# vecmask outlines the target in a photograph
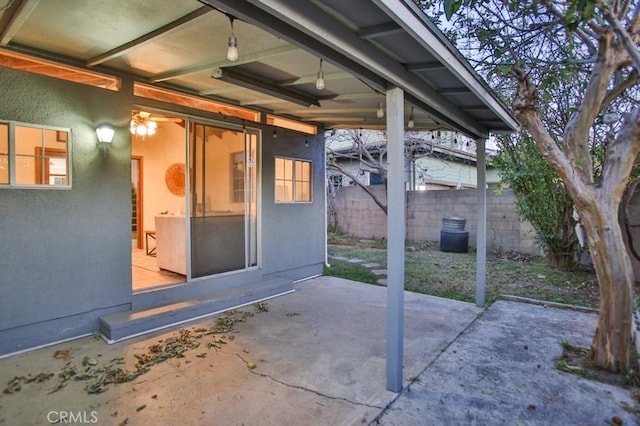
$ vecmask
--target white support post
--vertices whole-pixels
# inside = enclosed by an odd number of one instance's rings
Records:
[[[486,162],[485,139],[481,138],[476,140],[477,172],[477,226],[476,251],[477,255],[476,260],[476,307],[484,307],[485,303],[486,271],[486,259],[487,255],[486,240],[487,207],[486,200],[487,196],[486,181]]]
[[[386,362],[387,390],[394,392],[401,392],[403,385],[403,350],[404,304],[405,219],[405,189],[404,180],[405,176],[404,157],[404,93],[402,89],[395,87],[386,91],[387,123],[387,228],[387,356]]]

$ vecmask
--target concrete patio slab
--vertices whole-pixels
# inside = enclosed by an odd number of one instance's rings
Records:
[[[88,395],[84,388],[86,382],[71,381],[59,391],[49,394],[56,382],[56,377],[41,383],[27,383],[17,393],[0,395],[0,425],[43,425],[60,419],[61,413],[82,414],[88,420],[97,419],[97,424],[220,425],[366,424],[376,418],[398,395],[385,390],[385,341],[386,289],[330,277],[319,277],[296,285],[296,292],[268,301],[269,312],[258,313],[235,326],[234,338],[217,350],[199,347],[155,366],[134,381],[110,386],[106,392]],[[405,294],[405,384],[420,374],[476,317],[481,310],[471,304],[410,293]],[[70,363],[78,366],[86,355],[102,363],[124,356],[130,370],[136,361],[134,354],[145,353],[150,346],[171,337],[179,327],[110,345],[95,337],[84,338],[0,360],[0,388],[16,376],[36,375],[42,372],[58,374]],[[209,327],[215,322],[213,318],[181,326],[187,328]],[[53,358],[56,351],[68,351],[69,359]],[[242,309],[251,313],[254,309],[249,306]]]
[[[386,288],[326,276],[295,284],[296,292],[268,301],[268,312],[257,312],[236,325],[219,349],[201,346],[155,366],[133,381],[109,386],[107,392],[88,395],[84,382],[70,380],[63,389],[50,393],[58,379],[54,377],[40,383],[28,383],[13,394],[0,393],[0,425],[92,424],[107,425],[340,425],[370,424],[393,425],[610,425],[617,416],[625,425],[638,423],[637,416],[622,409],[622,402],[635,406],[629,391],[555,370],[555,360],[561,353],[560,341],[566,340],[575,345],[588,346],[598,318],[593,314],[500,300],[484,311],[472,304],[405,292],[404,389],[399,395],[385,390],[385,338]],[[85,355],[96,360],[98,367],[122,356],[131,370],[138,354],[145,354],[150,346],[175,336],[179,330],[211,327],[220,315],[111,345],[95,337],[79,339],[0,360],[0,389],[15,377],[48,373],[58,374],[70,365],[80,365]],[[253,313],[256,309],[249,305],[240,310]],[[75,422],[64,421],[74,415]],[[68,357],[53,356],[64,352]]]
[[[589,347],[598,319],[594,314],[514,302],[498,301],[488,309],[459,337],[437,359],[385,412],[376,423],[382,425],[605,425],[617,424],[632,425],[640,424],[640,418],[624,409],[622,405],[637,406],[628,390],[579,377],[556,369],[555,361],[562,353],[561,341],[566,341],[576,346]]]

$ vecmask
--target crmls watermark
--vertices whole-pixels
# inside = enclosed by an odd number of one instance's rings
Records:
[[[49,411],[46,417],[47,421],[51,424],[94,424],[98,423],[98,417],[96,411],[66,411],[63,410],[59,411]]]

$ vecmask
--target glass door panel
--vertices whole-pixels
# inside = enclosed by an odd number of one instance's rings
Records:
[[[191,164],[191,277],[200,277],[224,272],[244,269],[257,263],[257,244],[251,234],[255,234],[257,226],[257,213],[255,189],[257,180],[256,163],[251,163],[250,158],[257,155],[257,136],[253,135],[253,144],[248,143],[244,132],[195,123],[190,128]]]
[[[259,160],[258,157],[258,135],[253,133],[245,133],[245,162],[247,172],[244,177],[246,222],[245,226],[247,239],[246,244],[247,252],[246,256],[247,260],[247,267],[257,266],[258,253],[257,232],[258,221],[257,200],[257,181]]]

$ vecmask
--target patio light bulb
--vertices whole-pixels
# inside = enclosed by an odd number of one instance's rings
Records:
[[[316,89],[321,90],[325,89],[325,85],[324,74],[322,70],[322,64],[323,60],[321,58],[320,60],[320,65],[319,70],[317,74],[317,77],[315,85],[316,85]]]
[[[376,114],[377,118],[383,118],[384,116],[384,110],[381,102],[379,102],[377,112],[376,110]]]
[[[227,59],[232,62],[236,61],[238,58],[237,39],[233,31],[233,23],[234,17],[229,17],[231,28],[231,33],[228,40]]]
[[[413,112],[414,107],[412,105],[411,110],[411,112],[409,118],[408,125],[407,123],[408,128],[413,128],[415,124]]]

